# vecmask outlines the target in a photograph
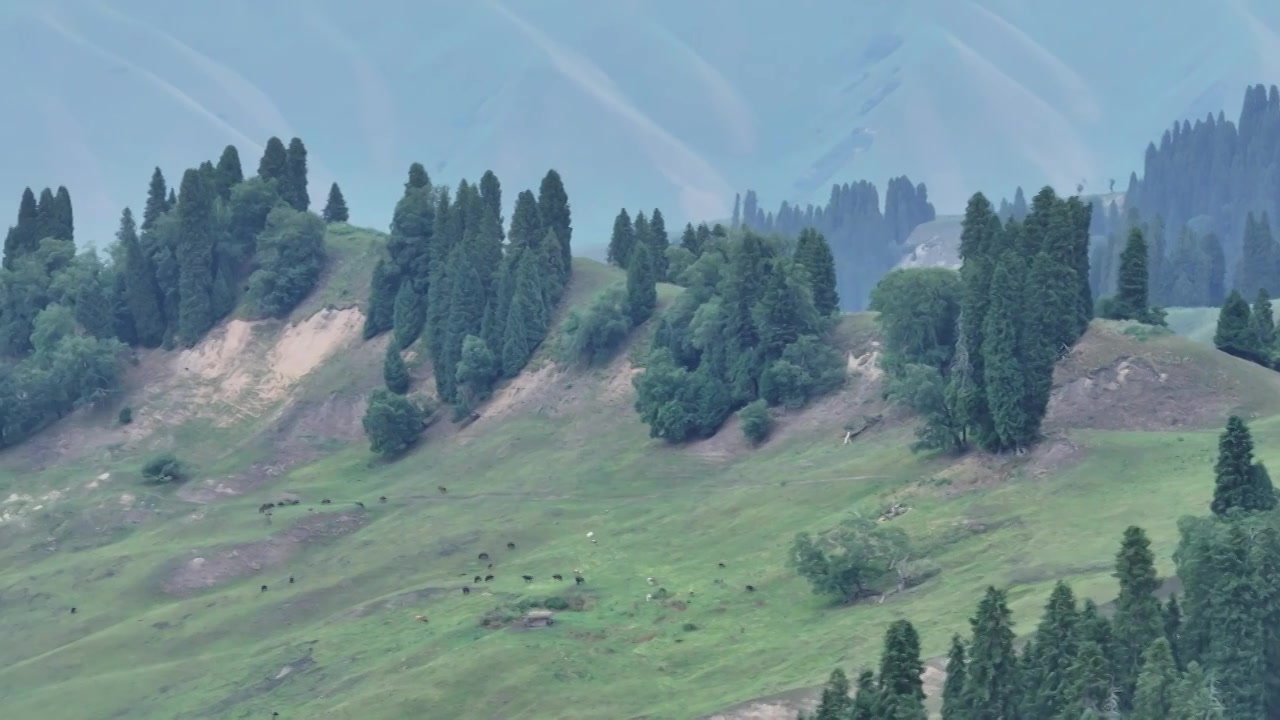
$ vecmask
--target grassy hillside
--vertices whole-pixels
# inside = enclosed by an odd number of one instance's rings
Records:
[[[1170,330],[1193,341],[1212,344],[1218,319],[1220,308],[1214,307],[1207,308],[1167,308],[1167,320]],[[1272,302],[1273,311],[1280,309],[1280,299]]]
[[[630,349],[605,369],[578,371],[559,368],[547,347],[530,370],[500,390],[466,429],[439,422],[411,454],[390,465],[373,459],[359,431],[362,396],[379,383],[383,341],[359,341],[359,285],[366,273],[332,273],[293,324],[230,322],[190,352],[144,355],[127,398],[139,419],[127,429],[112,428],[113,409],[74,417],[0,459],[0,689],[9,716],[61,720],[116,718],[352,718],[692,718],[750,698],[816,684],[837,664],[853,669],[874,663],[885,623],[902,616],[917,622],[926,654],[941,654],[988,583],[1008,587],[1020,630],[1028,631],[1053,580],[1068,577],[1082,594],[1106,601],[1114,591],[1109,559],[1125,526],[1141,523],[1151,535],[1162,572],[1170,572],[1176,518],[1207,506],[1216,432],[1227,411],[1250,415],[1263,460],[1280,463],[1280,383],[1275,374],[1175,336],[1150,336],[1123,324],[1098,322],[1058,371],[1045,444],[1025,458],[929,458],[909,454],[910,419],[883,404],[872,316],[848,316],[837,333],[852,368],[846,388],[803,412],[780,416],[775,437],[750,451],[734,421],[709,440],[674,449],[650,440],[632,410]],[[784,566],[794,532],[825,529],[852,512],[874,515],[895,501],[912,508],[898,519],[943,571],[908,593],[847,608],[831,607]],[[137,471],[145,456],[169,446],[191,459],[198,476],[178,491],[142,486]],[[577,260],[567,302],[577,306],[622,274],[592,261]],[[369,262],[378,235],[339,226],[328,237],[332,251]],[[551,628],[525,629],[512,622],[530,602],[552,597],[570,603]],[[887,419],[847,446],[843,427],[873,413]],[[300,500],[266,518],[257,507],[284,498]],[[581,587],[550,577],[576,570],[587,579]],[[670,598],[645,600],[662,587]]]
[[[880,184],[902,172],[926,183],[941,212],[957,212],[976,188],[994,197],[1052,182],[1065,192],[1083,180],[1093,192],[1141,167],[1143,148],[1176,119],[1238,109],[1245,85],[1273,79],[1271,38],[1280,28],[1280,7],[1269,0],[1243,0],[1209,11],[1194,3],[1142,4],[1084,0],[1067,16],[1035,4],[992,0],[867,3],[807,0],[796,13],[763,12],[728,1],[604,3],[564,0],[524,3],[311,2],[307,12],[245,0],[194,8],[160,0],[58,4],[13,0],[0,11],[0,60],[25,70],[0,77],[0,93],[22,110],[0,119],[5,137],[16,138],[0,171],[0,208],[12,213],[23,186],[70,186],[82,240],[109,240],[123,205],[138,207],[154,164],[172,180],[233,142],[252,171],[268,136],[302,136],[310,149],[311,195],[318,204],[332,179],[341,182],[356,222],[386,226],[410,160],[452,184],[492,168],[507,185],[509,199],[554,165],[564,176],[574,205],[579,252],[604,244],[617,207],[659,206],[671,222],[729,215],[734,191],[753,186],[770,209],[782,201],[825,201],[832,183],[867,178]]]

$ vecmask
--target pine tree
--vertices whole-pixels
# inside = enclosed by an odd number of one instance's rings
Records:
[[[285,195],[285,187],[288,183],[289,162],[287,151],[282,141],[277,137],[272,136],[268,141],[258,167],[258,176],[264,180],[276,180],[280,185],[280,191],[283,198]]]
[[[1256,326],[1252,318],[1251,307],[1238,290],[1232,290],[1223,303],[1218,319],[1214,339],[1215,346],[1220,350],[1234,356],[1254,362],[1263,362],[1264,358],[1261,342],[1256,333]]]
[[[508,235],[510,251],[517,251],[522,249],[535,247],[540,239],[545,236],[544,224],[539,214],[539,210],[536,198],[531,191],[525,190],[518,194],[512,217],[510,228]]]
[[[687,223],[682,236],[680,246],[687,250],[697,258],[701,253],[702,245],[698,236],[692,224]]]
[[[58,186],[51,208],[50,229],[49,236],[66,240],[74,240],[74,227],[72,202],[69,192],[65,186]]]
[[[400,349],[409,347],[420,336],[425,320],[425,311],[422,300],[410,282],[401,282],[394,301],[393,326],[395,337],[392,345]]]
[[[877,694],[875,685],[874,674],[870,671],[863,671],[859,676],[856,683],[856,694],[848,717],[852,720],[881,720],[881,716],[877,715]]]
[[[140,231],[145,232],[151,229],[157,219],[171,208],[167,195],[166,181],[159,167],[155,167],[150,181],[147,200],[144,209],[143,220],[139,228]]]
[[[159,347],[165,335],[166,324],[161,303],[161,296],[155,280],[155,271],[150,259],[143,251],[139,242],[132,214],[129,208],[124,208],[117,237],[124,251],[125,263],[123,274],[125,279],[126,301],[131,313],[138,342],[145,347]]]
[[[171,209],[176,208],[177,204],[177,195],[174,188],[170,188],[168,194],[166,201],[166,208]]]
[[[453,403],[457,400],[457,365],[461,358],[463,343],[468,335],[480,336],[486,298],[476,261],[465,244],[454,249],[447,271],[452,277],[449,300],[449,313],[446,324],[441,364],[436,380],[440,398]]]
[[[1268,358],[1276,351],[1276,329],[1274,316],[1272,311],[1270,295],[1265,288],[1260,288],[1252,308],[1251,317],[1253,332],[1258,341],[1260,354]]]
[[[1252,512],[1272,510],[1276,505],[1275,490],[1261,463],[1253,463],[1253,443],[1249,429],[1241,418],[1233,415],[1228,420],[1226,428],[1219,440],[1219,453],[1215,468],[1215,486],[1211,509],[1216,516],[1223,517],[1234,511]]]
[[[1162,607],[1154,594],[1160,584],[1154,565],[1154,557],[1146,533],[1139,527],[1131,526],[1125,530],[1121,548],[1117,556],[1114,576],[1119,580],[1120,590],[1113,619],[1114,635],[1113,655],[1116,673],[1115,682],[1119,691],[1122,710],[1131,708],[1144,651],[1164,635]]]
[[[310,202],[307,186],[308,185],[307,152],[303,143],[299,138],[293,137],[287,149],[285,173],[282,179],[280,191],[283,199],[298,211],[303,212],[309,208]]]
[[[625,269],[629,266],[630,255],[635,244],[635,235],[631,220],[625,208],[619,211],[615,219],[611,236],[607,251],[607,262]]]
[[[794,256],[798,264],[804,268],[815,307],[821,315],[828,316],[839,310],[839,300],[834,259],[829,245],[823,235],[811,228],[805,228],[798,237]]]
[[[370,295],[363,335],[365,339],[369,339],[394,328],[394,315],[399,283],[398,278],[381,257],[374,268],[370,289]]]
[[[1034,653],[1024,653],[1025,661],[1023,669],[1027,687],[1026,708],[1028,717],[1056,717],[1073,704],[1071,668],[1077,655],[1077,628],[1079,615],[1074,594],[1065,582],[1059,581],[1051,593],[1034,638]]]
[[[21,198],[16,225],[10,228],[5,240],[3,263],[4,269],[13,269],[14,264],[18,258],[35,251],[41,238],[37,236],[38,208],[35,196],[30,188],[25,188]]]
[[[406,193],[413,189],[418,189],[427,188],[431,186],[429,177],[423,165],[418,162],[413,162],[408,171],[408,178],[404,188]]]
[[[1013,624],[1004,591],[989,587],[971,622],[973,633],[964,695],[973,720],[1006,720],[1018,717],[1020,680],[1017,659],[1013,644],[1014,640]]]
[[[1110,665],[1102,648],[1095,641],[1085,640],[1080,643],[1078,653],[1070,671],[1072,682],[1070,694],[1073,700],[1075,712],[1090,712],[1097,713],[1099,718],[1110,703],[1114,690],[1111,678]]]
[[[1206,675],[1198,663],[1192,662],[1176,685],[1170,702],[1171,712],[1168,720],[1225,720],[1225,715],[1214,684]]]
[[[1142,321],[1148,317],[1148,252],[1146,242],[1140,229],[1135,227],[1130,230],[1126,245],[1121,255],[1116,298],[1114,302],[1113,317],[1117,319],[1130,319]]]
[[[942,720],[969,720],[971,715],[964,692],[967,676],[967,663],[964,643],[959,635],[954,635],[948,657],[946,668],[946,675],[942,695]]]
[[[1025,448],[1033,438],[1030,432],[1032,421],[1027,412],[1028,381],[1022,361],[1026,357],[1021,318],[1025,310],[1023,290],[1024,265],[1016,250],[1009,250],[999,261],[992,276],[989,305],[982,332],[982,358],[987,399],[995,433],[993,448],[1011,450]]]
[[[216,319],[213,305],[214,239],[213,194],[200,170],[188,169],[184,175],[176,210],[179,223],[179,234],[177,246],[178,280],[178,312],[176,334],[179,340],[190,346],[200,339],[213,325]]]
[[[561,263],[563,259],[560,243],[553,230],[548,229],[540,245],[539,250],[543,272],[544,301],[549,311],[556,307],[565,289],[566,270]]]
[[[1213,622],[1206,662],[1218,687],[1227,716],[1231,718],[1264,718],[1266,701],[1265,630],[1263,626],[1264,610],[1258,605],[1259,579],[1252,570],[1252,548],[1254,540],[1241,522],[1231,522],[1211,549],[1210,560],[1223,584],[1212,590]]]
[[[637,243],[630,255],[630,263],[627,269],[627,278],[626,282],[628,315],[631,319],[633,326],[638,326],[647,320],[655,309],[657,300],[656,287],[656,272],[653,264],[651,247],[644,243]]]
[[[1235,287],[1245,296],[1256,293],[1260,289],[1275,290],[1273,278],[1280,252],[1272,235],[1268,216],[1264,213],[1256,219],[1250,212],[1246,218],[1239,266],[1236,275]]]
[[[391,341],[388,345],[385,355],[383,372],[385,384],[388,390],[399,395],[403,395],[407,393],[410,387],[411,379],[397,343]]]
[[[502,211],[502,194],[500,181],[491,170],[486,170],[479,181],[479,188],[482,205],[487,213],[495,220],[499,230],[499,241],[504,240],[501,229],[503,224]]]
[[[1173,711],[1173,703],[1179,676],[1168,641],[1164,638],[1157,638],[1144,652],[1141,665],[1142,669],[1137,680],[1131,720],[1168,720]]]
[[[655,265],[656,276],[659,282],[668,281],[668,262],[666,253],[671,243],[665,225],[665,220],[660,210],[655,207],[649,221],[649,231],[650,243]]]
[[[814,716],[814,720],[847,720],[853,704],[850,694],[850,686],[847,677],[843,671],[837,668],[831,674],[827,684],[822,692],[821,699]]]
[[[570,205],[562,180],[557,171],[550,169],[544,177],[540,186],[537,203],[538,213],[545,229],[554,231],[561,244],[563,265],[568,271],[572,266],[572,256],[571,245],[572,233]],[[534,237],[542,237],[541,232]]]
[[[1206,262],[1207,288],[1207,302],[1211,305],[1220,306],[1225,298],[1225,282],[1226,262],[1221,242],[1215,234],[1209,233],[1201,239],[1201,251]]]
[[[237,148],[233,145],[227,145],[222,153],[216,166],[217,183],[216,188],[217,194],[225,201],[230,200],[231,188],[245,180]]]
[[[1168,601],[1163,610],[1163,618],[1164,636],[1168,642],[1176,667],[1181,670],[1183,666],[1182,656],[1180,650],[1180,642],[1182,619],[1182,612],[1175,593],[1170,595]]]
[[[501,353],[502,372],[505,377],[513,377],[518,374],[536,349],[538,341],[545,336],[547,327],[547,312],[542,300],[542,287],[537,274],[538,264],[534,253],[521,253],[515,272],[515,285],[504,329]]]
[[[963,221],[960,246],[962,291],[959,344],[964,347],[968,363],[963,373],[953,373],[953,381],[948,390],[957,413],[978,443],[987,446],[999,443],[988,402],[986,374],[984,364],[984,328],[991,295],[991,283],[1002,245],[1002,227],[989,202],[980,192],[969,200]]]
[[[324,208],[322,217],[328,223],[343,223],[348,222],[349,218],[348,209],[343,195],[337,183],[335,181],[331,186],[326,204]]]
[[[925,716],[923,702],[925,696],[921,677],[924,667],[920,657],[919,637],[911,623],[905,620],[898,620],[891,624],[887,631],[880,661],[878,704],[884,717],[905,719],[917,713],[922,720]]]

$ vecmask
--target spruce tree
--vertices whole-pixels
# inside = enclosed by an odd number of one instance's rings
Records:
[[[1213,343],[1219,350],[1240,358],[1254,362],[1262,362],[1264,358],[1262,345],[1256,333],[1256,326],[1253,321],[1251,308],[1239,291],[1233,289],[1224,302],[1219,314]]]
[[[18,258],[34,252],[41,238],[37,236],[38,210],[37,202],[34,194],[30,188],[25,188],[21,198],[18,212],[17,223],[9,229],[4,248],[3,267],[7,269],[13,269],[15,263]]]
[[[480,336],[486,299],[479,271],[468,247],[460,246],[453,251],[447,271],[452,277],[449,301],[449,313],[446,324],[441,364],[436,377],[440,398],[453,403],[457,400],[457,365],[460,360],[464,341],[468,335]]]
[[[1119,580],[1120,590],[1113,619],[1114,632],[1113,659],[1116,673],[1115,682],[1119,691],[1122,710],[1130,708],[1144,651],[1164,635],[1162,607],[1154,594],[1160,585],[1154,565],[1154,557],[1146,533],[1139,527],[1131,526],[1125,530],[1121,547],[1117,555],[1114,576]]]
[[[960,635],[954,635],[948,655],[945,680],[942,695],[942,720],[969,720],[971,716],[964,691],[967,677],[967,664],[965,648]]]
[[[687,250],[697,258],[701,253],[702,246],[699,238],[692,224],[687,223],[682,236],[680,246]]]
[[[231,188],[245,180],[237,148],[233,145],[228,145],[223,151],[216,166],[216,173],[217,179],[216,190],[219,196],[225,201],[230,200]]]
[[[856,683],[856,692],[849,716],[850,720],[881,720],[881,716],[877,715],[877,692],[875,684],[874,674],[870,671],[863,671],[859,676]]]
[[[1252,512],[1272,510],[1276,505],[1275,490],[1263,466],[1253,462],[1253,443],[1249,429],[1241,418],[1233,415],[1229,418],[1224,433],[1220,436],[1218,460],[1215,465],[1215,486],[1211,509],[1216,516],[1223,517],[1234,511]]]
[[[1034,653],[1023,654],[1027,660],[1023,669],[1026,681],[1027,694],[1025,707],[1029,717],[1056,717],[1072,705],[1071,669],[1077,654],[1077,629],[1079,616],[1073,592],[1065,582],[1059,581],[1051,593],[1034,638]]]
[[[568,197],[561,178],[557,171],[550,169],[544,177],[540,185],[537,203],[538,212],[545,229],[554,231],[561,244],[563,265],[568,271],[572,265],[571,241],[572,237],[571,212]]]
[[[607,262],[625,269],[629,266],[630,256],[635,243],[635,235],[631,220],[625,208],[619,211],[615,219],[611,236],[607,251]]]
[[[838,668],[833,670],[826,685],[823,690],[820,701],[813,720],[847,720],[853,704],[850,694],[850,687],[848,679],[844,672]]]
[[[1054,367],[1063,348],[1076,335],[1075,318],[1068,310],[1072,305],[1071,299],[1078,286],[1073,281],[1073,273],[1064,271],[1063,267],[1046,251],[1041,251],[1032,261],[1026,284],[1029,307],[1024,312],[1024,339],[1022,364],[1025,376],[1027,431],[1032,438],[1038,433],[1040,422],[1046,413],[1051,394]],[[1045,298],[1057,298],[1051,302]]]
[[[1103,713],[1108,711],[1115,691],[1111,676],[1111,668],[1104,651],[1095,641],[1085,640],[1080,643],[1077,655],[1070,671],[1072,683],[1070,693],[1073,700],[1073,706],[1066,716],[1072,716],[1076,713],[1090,712],[1095,713],[1094,717],[1101,718]]]
[[[286,164],[285,173],[282,179],[280,191],[283,199],[298,211],[303,212],[309,208],[310,202],[307,186],[308,182],[307,152],[300,138],[293,137],[286,151]]]
[[[982,331],[982,361],[987,399],[995,435],[992,449],[1019,450],[1025,447],[1034,439],[1030,431],[1032,420],[1027,411],[1028,384],[1034,378],[1028,378],[1023,363],[1026,357],[1022,321],[1025,310],[1023,285],[1024,265],[1016,250],[1010,249],[1001,257],[992,276],[988,309]]]
[[[160,292],[155,280],[155,271],[150,259],[143,251],[140,244],[130,209],[124,208],[117,237],[124,252],[125,265],[122,272],[125,279],[126,301],[133,319],[135,331],[139,344],[145,347],[159,347],[165,335],[166,324],[162,309]]]
[[[821,316],[830,316],[840,308],[834,259],[825,237],[812,228],[805,228],[798,237],[794,256],[798,264],[804,268],[815,307]]]
[[[174,188],[169,188],[169,190],[166,202],[166,207],[170,210],[177,207],[177,195]]]
[[[559,240],[556,236],[554,230],[548,229],[540,245],[539,251],[543,272],[544,301],[549,311],[553,310],[557,305],[565,288],[566,269],[562,266],[563,255]]]
[[[179,340],[189,346],[199,340],[213,325],[216,319],[213,306],[214,234],[213,194],[201,172],[190,168],[184,175],[181,185],[181,192],[176,210],[179,223],[177,250],[178,276],[178,313],[176,333]]]
[[[413,162],[408,171],[408,178],[405,185],[405,190],[406,194],[412,189],[418,189],[427,188],[431,186],[429,177],[423,165],[418,162]]]
[[[508,236],[510,253],[523,249],[535,247],[540,239],[544,237],[546,232],[535,196],[531,191],[525,190],[518,194],[514,208]]]
[[[363,334],[365,340],[374,337],[394,327],[394,315],[399,283],[398,278],[381,257],[374,268],[370,288],[370,294]]]
[[[323,210],[323,219],[328,223],[343,223],[348,222],[349,218],[348,209],[343,195],[337,183],[335,182],[331,184],[326,204]]]
[[[948,391],[957,414],[969,430],[969,434],[985,447],[999,443],[988,402],[984,357],[984,328],[991,295],[991,283],[1002,245],[1002,227],[990,203],[980,192],[969,200],[962,225],[960,245],[962,291],[959,345],[963,346],[968,362],[962,373],[955,373]]]
[[[1210,560],[1223,584],[1212,589],[1211,607],[1214,614],[1206,664],[1211,671],[1228,718],[1265,718],[1267,680],[1265,660],[1266,634],[1263,624],[1264,610],[1258,603],[1260,580],[1253,571],[1251,554],[1254,539],[1240,521],[1228,524],[1211,549]]]
[[[139,227],[140,231],[144,232],[150,229],[158,218],[170,209],[170,205],[167,199],[167,189],[165,179],[160,168],[156,167],[153,172],[148,189],[148,194],[144,210],[142,223]]]
[[[487,169],[480,179],[479,186],[481,201],[486,213],[494,219],[499,229],[499,241],[503,240],[502,227],[503,220],[502,215],[502,197],[501,184],[495,173]]]
[[[538,274],[538,264],[534,253],[526,252],[521,255],[515,271],[515,285],[504,329],[501,352],[502,373],[506,377],[515,377],[525,365],[537,347],[536,340],[546,336],[547,312],[542,300],[542,288]]]
[[[403,395],[407,393],[410,387],[411,379],[396,342],[392,342],[388,344],[384,360],[384,381],[387,389],[396,394]]]
[[[1005,592],[989,586],[976,614],[971,620],[973,634],[968,665],[965,692],[966,706],[971,709],[972,720],[1005,720],[1018,717],[1018,710],[1021,703],[1019,669],[1013,644],[1014,637],[1012,617],[1007,605]]]
[[[904,720],[917,714],[923,720],[925,716],[923,702],[925,696],[921,677],[924,667],[920,657],[919,637],[911,623],[905,620],[898,620],[891,624],[887,631],[880,661],[878,704],[884,717]]]
[[[276,180],[280,185],[280,191],[284,198],[285,187],[288,183],[288,167],[289,163],[287,151],[282,141],[277,137],[272,136],[268,141],[265,147],[264,152],[259,164],[257,175],[264,180]]]
[[[65,186],[59,186],[55,194],[51,209],[50,230],[49,236],[66,240],[74,240],[74,227],[72,202],[69,192]]]
[[[1176,667],[1182,670],[1183,664],[1180,648],[1180,642],[1182,619],[1182,612],[1175,593],[1170,595],[1167,603],[1163,609],[1163,620],[1164,636],[1168,642]]]
[[[393,320],[393,326],[395,337],[392,344],[399,349],[407,348],[420,336],[425,320],[425,310],[422,299],[414,289],[411,282],[401,282],[394,301]]]
[[[1169,720],[1174,710],[1173,706],[1179,677],[1168,640],[1160,636],[1144,651],[1141,661],[1141,671],[1137,678],[1131,720]]]
[[[659,282],[668,281],[668,264],[666,252],[670,245],[670,240],[665,225],[665,220],[660,210],[655,208],[650,216],[649,225],[649,238],[655,264],[656,276]]]
[[[1148,266],[1147,245],[1140,228],[1135,227],[1130,230],[1125,248],[1121,254],[1116,297],[1114,302],[1113,315],[1116,319],[1128,319],[1144,321],[1148,318]]]
[[[652,259],[652,250],[647,244],[637,243],[630,255],[630,263],[627,269],[626,289],[627,293],[627,310],[633,326],[638,326],[647,320],[655,309],[657,300],[656,287],[656,273]]]
[[[1257,339],[1260,353],[1264,358],[1268,358],[1276,351],[1276,329],[1274,316],[1272,311],[1270,295],[1265,288],[1260,288],[1252,308],[1251,319],[1254,335]]]
[[[1170,703],[1172,710],[1168,720],[1225,720],[1226,716],[1214,684],[1196,662],[1191,662],[1182,677],[1177,683]]]

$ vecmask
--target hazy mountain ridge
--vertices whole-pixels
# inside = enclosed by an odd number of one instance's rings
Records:
[[[975,188],[998,196],[1017,184],[1098,190],[1141,166],[1141,149],[1174,119],[1236,108],[1244,85],[1280,76],[1280,9],[1262,0],[1241,0],[1211,14],[1198,3],[1167,3],[1163,17],[1089,0],[1065,16],[1007,0],[919,0],[870,8],[823,0],[808,0],[781,11],[764,2],[526,2],[460,4],[387,1],[353,7],[318,1],[306,12],[233,0],[208,9],[155,2],[35,3],[29,0],[3,15],[4,58],[13,69],[2,84],[19,111],[4,117],[9,136],[18,138],[0,175],[0,197],[17,197],[22,187],[67,184],[75,197],[81,240],[106,241],[123,204],[139,205],[151,166],[159,159],[171,175],[200,162],[226,142],[236,143],[252,164],[269,135],[301,135],[312,152],[311,195],[317,201],[332,178],[343,184],[356,222],[385,227],[405,166],[417,159],[447,183],[491,168],[512,186],[530,186],[551,165],[562,171],[574,200],[580,250],[603,243],[617,207],[656,204],[673,220],[728,216],[735,188],[754,187],[768,200],[822,201],[833,182],[907,175],[926,184],[940,213],[955,212]],[[1106,59],[1130,57],[1122,68]]]

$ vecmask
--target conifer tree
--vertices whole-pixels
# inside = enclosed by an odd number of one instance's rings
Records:
[[[952,386],[948,389],[957,413],[970,430],[970,435],[984,446],[998,444],[999,438],[995,431],[987,396],[987,384],[984,363],[984,328],[991,295],[992,276],[1000,254],[1002,229],[990,203],[980,192],[969,200],[963,220],[960,247],[961,267],[960,271],[963,287],[959,342],[965,349],[968,362],[964,372],[953,374]]]
[[[645,243],[637,243],[630,254],[630,263],[627,269],[627,278],[626,282],[628,314],[634,326],[638,326],[647,320],[655,309],[657,300],[656,287],[656,273],[652,259],[652,249]]]
[[[1065,309],[1071,306],[1070,300],[1077,287],[1072,281],[1073,273],[1063,271],[1062,266],[1046,251],[1041,251],[1032,261],[1026,285],[1029,306],[1024,311],[1023,355],[1022,362],[1025,378],[1027,433],[1032,439],[1038,432],[1041,418],[1045,416],[1051,395],[1054,366],[1064,345],[1077,335],[1075,327],[1076,317]],[[1059,301],[1053,302],[1041,299],[1057,297]]]
[[[813,720],[847,720],[853,704],[850,694],[850,686],[847,677],[843,671],[838,668],[833,670],[826,685],[823,690],[820,701]]]
[[[1276,505],[1275,490],[1263,466],[1253,462],[1253,443],[1249,429],[1241,418],[1233,415],[1229,418],[1224,433],[1220,436],[1218,460],[1215,465],[1215,486],[1211,509],[1216,516],[1223,517],[1236,510],[1250,512],[1272,510]]]
[[[309,208],[310,202],[307,186],[308,182],[307,153],[302,141],[295,136],[291,140],[286,152],[286,168],[280,190],[282,198],[298,211],[303,212]]]
[[[615,219],[611,236],[607,251],[607,262],[625,269],[629,266],[630,256],[635,243],[635,235],[631,220],[625,208],[619,211]]]
[[[1272,235],[1268,215],[1264,213],[1256,219],[1250,212],[1246,218],[1239,266],[1236,275],[1235,287],[1246,297],[1262,289],[1274,290],[1274,277],[1280,252]]]
[[[166,181],[159,167],[156,167],[153,172],[148,189],[148,194],[144,210],[142,223],[139,227],[140,231],[144,232],[150,229],[161,215],[169,210],[170,206],[167,197]]]
[[[408,173],[408,178],[405,185],[405,192],[407,193],[412,189],[418,189],[427,188],[431,186],[429,177],[423,165],[417,161],[411,164]]]
[[[687,250],[696,257],[700,256],[702,248],[700,240],[692,224],[687,223],[682,236],[680,246]]]
[[[277,137],[272,136],[268,141],[258,167],[258,176],[264,180],[276,180],[280,185],[280,191],[283,198],[288,179],[288,153],[282,141]]]
[[[874,675],[871,671],[863,671],[859,676],[856,683],[856,693],[849,716],[850,720],[881,720],[877,712],[877,694]]]
[[[1256,333],[1256,326],[1252,318],[1251,307],[1238,290],[1232,290],[1223,303],[1218,319],[1214,339],[1215,346],[1220,350],[1234,356],[1254,362],[1262,362],[1264,358],[1261,343]]]
[[[1022,361],[1026,347],[1023,336],[1022,319],[1025,310],[1023,289],[1024,265],[1016,250],[1010,250],[1001,257],[992,276],[988,309],[982,331],[982,361],[987,398],[995,434],[993,448],[1011,450],[1024,448],[1033,438],[1030,432],[1032,421],[1027,412],[1028,380]]]
[[[1114,302],[1113,315],[1116,319],[1146,320],[1148,313],[1148,254],[1147,245],[1142,232],[1137,226],[1130,230],[1125,248],[1121,255],[1116,297]]]
[[[177,207],[179,237],[177,245],[178,281],[178,302],[177,337],[188,346],[193,345],[212,327],[216,319],[213,305],[214,239],[213,194],[200,170],[188,169],[184,175]]]
[[[572,263],[571,239],[572,235],[571,214],[569,200],[559,173],[551,168],[544,177],[540,186],[537,203],[538,212],[545,229],[554,231],[561,244],[563,265],[567,271],[571,269]],[[541,232],[534,237],[542,237]]]
[[[544,301],[549,311],[555,308],[559,301],[564,290],[564,283],[567,276],[566,269],[562,266],[563,255],[559,240],[556,236],[554,230],[548,229],[540,245],[539,250],[543,272]]]
[[[972,720],[1005,720],[1018,717],[1020,680],[1017,659],[1013,644],[1014,639],[1013,624],[1004,591],[989,586],[971,623],[973,631],[965,690],[966,706],[971,709]]]
[[[420,336],[425,320],[425,311],[421,298],[409,282],[401,282],[394,301],[393,320],[393,327],[395,334],[393,345],[400,349],[409,347]]]
[[[1051,592],[1034,638],[1034,652],[1023,654],[1026,661],[1023,668],[1027,689],[1026,706],[1028,716],[1051,718],[1063,713],[1073,702],[1071,669],[1077,654],[1077,636],[1078,614],[1074,593],[1065,582],[1059,581]]]
[[[397,277],[384,260],[380,258],[374,268],[371,282],[369,303],[363,334],[365,340],[374,337],[394,327],[394,317],[399,283]]]
[[[660,210],[655,208],[650,216],[649,227],[650,244],[655,264],[656,277],[660,282],[668,280],[668,265],[666,252],[670,245],[670,240],[665,225],[665,220]]]
[[[1143,653],[1141,664],[1141,671],[1137,679],[1131,720],[1169,720],[1174,709],[1173,705],[1179,676],[1168,641],[1160,636]]]
[[[328,223],[346,223],[349,219],[349,214],[345,199],[337,183],[335,182],[331,184],[326,204],[323,210],[323,219]]]
[[[237,148],[233,145],[227,145],[224,149],[216,166],[217,183],[216,190],[218,194],[224,201],[229,200],[232,187],[244,180],[243,170]]]
[[[887,630],[880,663],[878,705],[884,717],[906,719],[917,715],[921,720],[925,718],[923,702],[925,696],[921,677],[924,667],[920,657],[919,637],[911,623],[905,620],[896,620]]]
[[[177,195],[175,189],[171,187],[169,190],[167,198],[166,203],[167,208],[171,210],[177,206]]]
[[[1120,590],[1113,619],[1114,634],[1113,657],[1116,674],[1115,682],[1120,694],[1121,709],[1132,708],[1132,700],[1144,651],[1164,635],[1162,607],[1154,594],[1160,585],[1154,565],[1154,557],[1146,533],[1139,527],[1131,526],[1125,530],[1120,551],[1117,555],[1114,576],[1119,580]]]
[[[1266,635],[1263,625],[1264,611],[1257,603],[1260,586],[1259,579],[1253,571],[1251,557],[1254,540],[1241,522],[1230,522],[1211,549],[1208,560],[1213,566],[1222,584],[1211,590],[1211,610],[1213,614],[1206,665],[1215,681],[1228,718],[1265,718],[1267,671],[1264,659]]]
[[[945,680],[942,695],[942,720],[969,720],[971,716],[964,691],[967,677],[967,664],[965,648],[960,636],[954,634],[948,656]]]
[[[38,243],[41,238],[37,236],[38,208],[35,196],[30,188],[25,188],[21,197],[16,224],[10,228],[5,242],[3,264],[4,269],[12,269],[17,259],[32,252],[38,247]]]
[[[834,259],[825,237],[812,228],[805,228],[798,237],[795,252],[795,258],[798,264],[804,268],[815,307],[821,316],[828,316],[839,310],[839,300]]]
[[[51,208],[50,229],[49,236],[67,240],[74,240],[74,232],[73,209],[70,194],[65,186],[58,186]]]
[[[444,339],[445,345],[441,357],[441,372],[437,373],[437,386],[441,398],[450,402],[457,401],[457,380],[456,369],[461,357],[463,343],[468,335],[480,335],[484,312],[485,296],[479,271],[468,247],[464,245],[454,248],[447,272],[453,276],[449,299],[449,310]]]
[[[138,342],[145,347],[157,347],[162,343],[166,328],[159,289],[156,284],[155,271],[150,259],[141,248],[130,208],[124,208],[117,237],[124,251],[125,265],[123,273],[125,279],[126,301],[131,313]]]
[[[1175,593],[1170,595],[1167,603],[1163,609],[1163,620],[1164,636],[1168,642],[1176,667],[1181,671],[1183,664],[1180,648],[1180,642],[1182,619],[1182,612]]]
[[[1170,703],[1172,710],[1168,720],[1225,720],[1226,716],[1214,684],[1196,662],[1191,662],[1182,677],[1177,683]]]
[[[1095,641],[1086,640],[1080,643],[1078,652],[1070,672],[1072,680],[1071,694],[1075,704],[1073,709],[1077,712],[1092,712],[1097,717],[1101,718],[1111,704],[1115,690],[1112,681],[1110,667],[1103,650]]]
[[[482,205],[487,213],[495,220],[499,230],[499,242],[503,240],[502,226],[503,222],[502,211],[502,197],[501,184],[495,173],[487,169],[479,181],[479,189]]]
[[[388,390],[399,395],[403,395],[407,393],[410,387],[411,379],[397,343],[393,342],[388,344],[384,362],[384,381]]]
[[[513,377],[518,374],[536,349],[537,343],[546,334],[547,312],[542,300],[542,287],[537,274],[538,264],[534,253],[526,252],[521,254],[515,272],[515,285],[504,329],[501,354],[502,373],[506,377]]]
[[[525,190],[518,194],[508,235],[510,251],[514,252],[522,249],[535,247],[540,239],[544,237],[546,232],[535,196],[531,191]]]
[[[1274,316],[1272,311],[1270,295],[1265,288],[1260,288],[1252,308],[1251,319],[1254,335],[1257,339],[1260,353],[1264,358],[1268,358],[1276,351],[1276,329]]]

